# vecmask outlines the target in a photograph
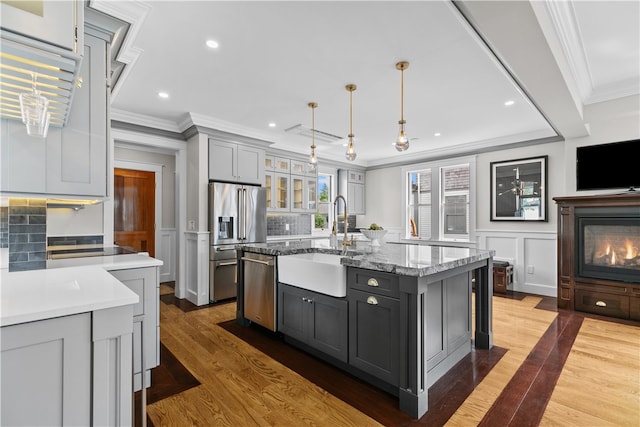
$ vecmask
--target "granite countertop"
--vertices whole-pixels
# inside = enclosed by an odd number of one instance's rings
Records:
[[[5,326],[104,309],[138,303],[139,296],[107,271],[115,270],[159,266],[163,264],[161,260],[149,257],[146,252],[128,255],[100,256],[52,260],[47,260],[47,269],[26,271],[10,272],[6,269],[0,269],[0,326]]]
[[[319,252],[342,255],[341,264],[348,266],[392,273],[402,275],[420,277],[451,269],[490,258],[494,255],[496,251],[469,248],[442,246],[434,246],[398,243],[383,243],[379,246],[371,246],[370,241],[356,241],[344,250],[340,241],[329,239],[311,239],[297,241],[273,242],[239,245],[244,251],[276,256],[283,256],[301,253]]]

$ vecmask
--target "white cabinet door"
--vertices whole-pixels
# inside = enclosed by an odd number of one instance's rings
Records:
[[[1,425],[91,425],[91,386],[92,382],[91,349],[91,313],[86,313],[4,327],[2,329],[0,376],[1,380]]]
[[[263,185],[265,166],[265,155],[264,150],[230,142],[209,140],[209,180],[233,182]]]
[[[238,173],[237,180],[242,183],[249,183],[262,185],[265,170],[264,165],[264,151],[262,150],[250,147],[239,145],[237,151],[237,169]]]
[[[107,52],[107,44],[104,40],[87,34],[85,38],[84,58],[80,71],[83,86],[76,89],[67,126],[61,129],[57,128],[50,129],[47,139],[47,193],[96,196],[105,196],[107,192],[107,162],[108,104],[109,100],[107,82],[108,75]]]
[[[0,23],[2,28],[38,41],[81,54],[78,50],[82,45],[84,6],[84,1],[76,0],[58,2],[48,1],[24,1],[0,2]]]
[[[109,98],[107,84],[108,69],[107,58],[107,43],[101,39],[87,34],[85,38],[85,53],[80,72],[83,81],[82,87],[76,89],[67,124],[64,128],[50,128],[46,140],[27,136],[25,127],[21,121],[2,119],[2,137],[0,141],[1,179],[1,187],[2,191],[48,194],[104,197],[107,193],[108,112]]]
[[[25,129],[25,125],[20,121],[3,119],[0,122],[0,159],[1,163],[0,178],[0,190],[12,192],[39,193],[46,193],[46,141],[41,139],[28,136]]]
[[[362,184],[352,183],[348,183],[347,188],[348,214],[361,215],[366,214],[365,203],[365,186]]]
[[[275,206],[272,211],[289,212],[290,210],[290,203],[291,181],[291,177],[289,174],[281,173],[275,173],[275,185],[274,189],[275,193]]]
[[[159,284],[157,267],[140,268],[110,271],[111,274],[137,294],[141,300],[133,308],[134,323],[133,328],[133,348],[134,390],[141,390],[141,354],[142,336],[144,339],[144,358],[147,388],[150,384],[150,370],[159,365],[159,323],[158,314]]]
[[[237,149],[237,144],[218,141],[209,141],[209,180],[235,181],[237,175],[235,162]]]

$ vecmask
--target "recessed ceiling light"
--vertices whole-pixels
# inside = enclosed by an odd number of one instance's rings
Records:
[[[271,122],[267,125],[271,128],[275,128],[276,127],[276,123],[272,122]]]
[[[169,94],[166,92],[160,91],[159,93],[158,91],[158,96],[161,98],[165,99],[169,98]]]
[[[442,135],[441,134],[440,132],[436,132],[435,134],[434,132],[434,136],[438,137]]]
[[[209,48],[215,49],[219,47],[219,43],[217,41],[213,40],[208,40],[207,39],[206,44]]]
[[[505,102],[504,105],[506,106],[510,106],[514,105],[515,102],[513,100],[509,100]]]

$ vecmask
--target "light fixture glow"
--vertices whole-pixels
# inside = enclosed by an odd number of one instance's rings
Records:
[[[169,98],[169,94],[166,92],[161,91],[159,92],[158,93],[158,97],[165,99],[168,99]]]
[[[355,84],[349,84],[344,87],[349,93],[349,126],[348,143],[348,147],[345,156],[348,161],[352,161],[355,160],[357,155],[355,149],[353,142],[354,135],[352,128],[352,94],[357,88]]]
[[[274,128],[276,127],[276,123],[272,122],[268,123],[268,125],[270,128]]]
[[[315,144],[315,108],[317,108],[317,103],[313,102],[309,102],[308,105],[311,109],[312,113],[312,124],[311,129],[312,137],[311,152],[309,158],[309,162],[313,165],[317,164],[317,158],[315,152],[316,145]]]
[[[216,49],[219,47],[219,43],[217,41],[213,40],[207,40],[206,42],[206,46],[212,49]]]
[[[405,132],[405,125],[406,121],[404,119],[404,70],[408,68],[409,63],[405,61],[401,61],[396,64],[396,69],[401,70],[401,109],[400,107],[401,115],[399,122],[398,120],[399,128],[399,133],[394,145],[395,145],[396,150],[401,152],[406,151],[409,147],[409,139]]]
[[[436,132],[435,134],[434,132],[434,136],[438,137],[442,135],[441,134],[440,132]]]
[[[514,105],[515,102],[513,100],[509,100],[505,102],[504,105],[506,106],[510,106]]]

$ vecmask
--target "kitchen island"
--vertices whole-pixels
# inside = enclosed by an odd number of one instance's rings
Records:
[[[303,253],[326,253],[340,256],[340,264],[346,267],[347,281],[346,298],[318,294],[296,287],[296,283],[283,283],[277,279],[278,295],[277,307],[279,329],[287,340],[377,386],[398,396],[400,409],[416,419],[428,411],[428,388],[471,351],[471,317],[472,285],[475,280],[475,332],[473,343],[476,348],[487,349],[492,348],[492,251],[453,247],[387,243],[375,248],[365,241],[358,241],[344,249],[340,242],[329,239],[309,240],[241,245],[239,258],[245,252],[281,257]],[[291,314],[320,309],[336,315],[302,314],[307,324],[316,316],[319,324],[312,324],[306,338],[289,327]],[[251,323],[244,317],[243,278],[241,273],[239,279],[237,320],[243,324]],[[300,309],[294,305],[296,295],[305,303]],[[336,340],[330,335],[345,334]]]

